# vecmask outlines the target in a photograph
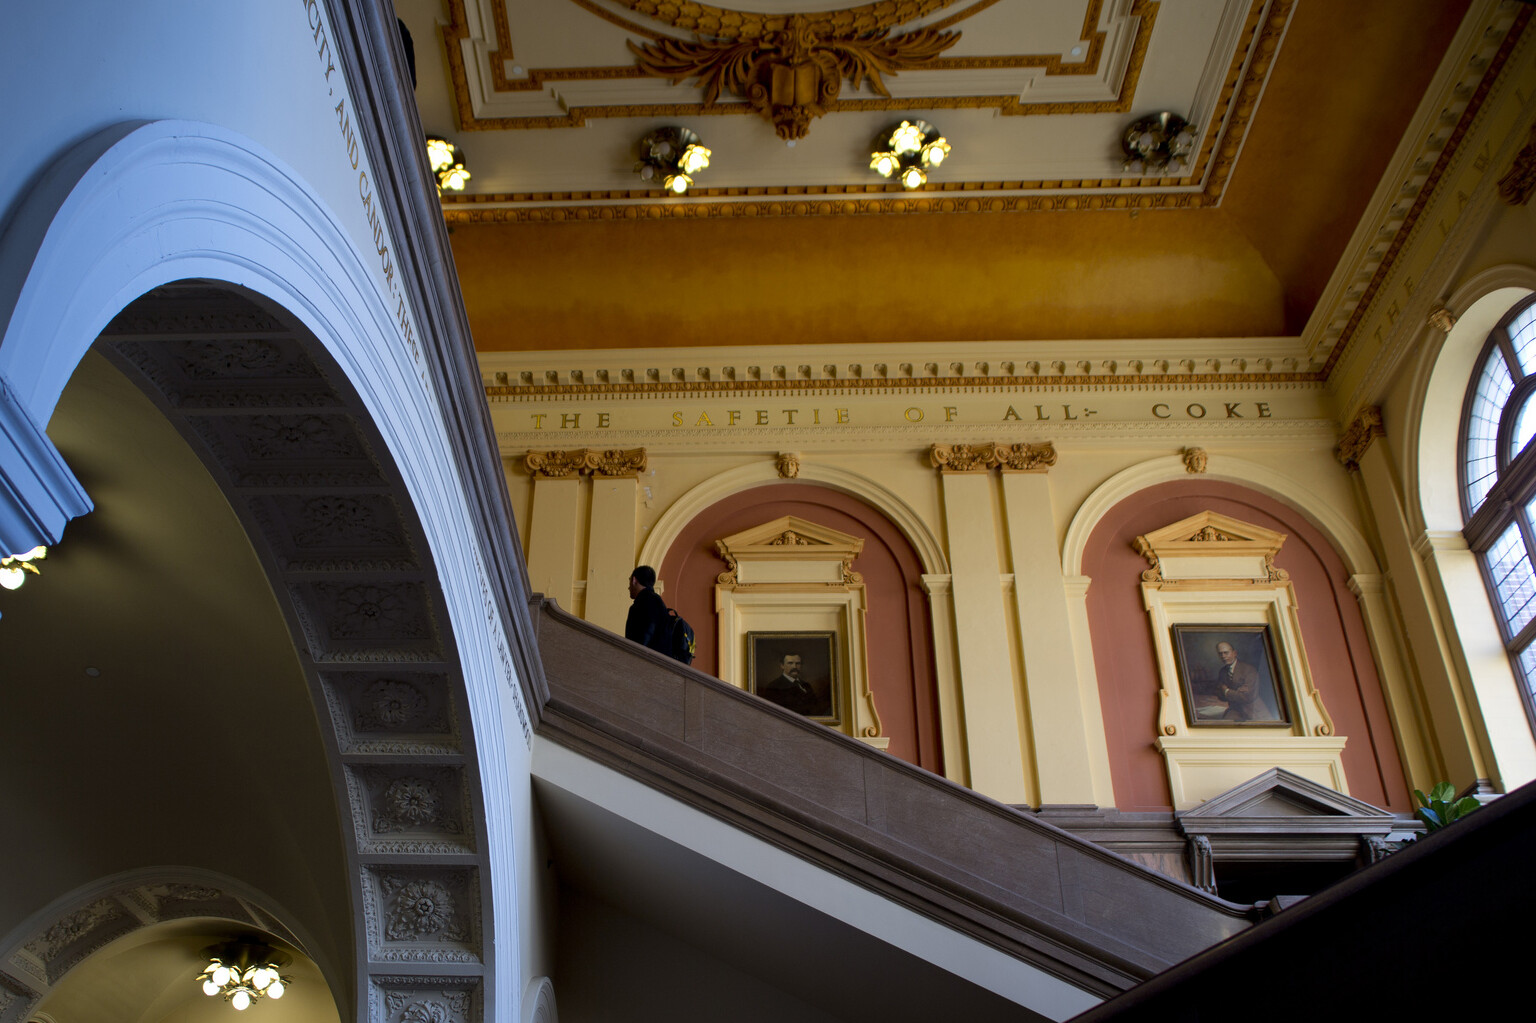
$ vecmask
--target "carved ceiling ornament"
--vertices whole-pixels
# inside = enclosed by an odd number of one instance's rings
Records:
[[[783,479],[798,478],[800,470],[800,456],[796,453],[783,452],[776,457],[776,467],[779,477]]]
[[[1159,585],[1186,583],[1203,586],[1218,584],[1222,586],[1282,583],[1289,581],[1288,573],[1274,565],[1273,561],[1287,535],[1207,510],[1134,539],[1133,546],[1150,564],[1142,574],[1143,583]]]
[[[698,38],[691,42],[664,37],[645,43],[627,42],[642,72],[678,84],[689,78],[697,78],[706,108],[713,106],[723,90],[744,98],[774,127],[781,140],[805,138],[812,120],[826,114],[828,105],[838,98],[845,78],[856,91],[866,82],[880,97],[891,98],[881,75],[922,68],[959,41],[960,32],[921,29],[892,36],[889,29],[841,31],[827,18],[793,13],[780,27],[753,38]]]
[[[1367,406],[1360,411],[1341,437],[1336,450],[1336,457],[1347,470],[1353,472],[1359,471],[1360,463],[1375,437],[1385,437],[1385,431],[1379,406]]]
[[[1510,168],[1498,183],[1499,195],[1502,201],[1511,206],[1519,206],[1527,204],[1536,190],[1536,125],[1532,125],[1527,143],[1517,153]]]

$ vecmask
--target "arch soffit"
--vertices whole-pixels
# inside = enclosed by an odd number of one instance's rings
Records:
[[[105,946],[131,934],[168,921],[200,916],[266,932],[298,949],[317,966],[332,992],[347,990],[344,978],[324,956],[322,948],[280,903],[249,885],[217,872],[185,866],[141,868],[105,877],[61,896],[0,938],[0,996],[11,992],[23,1003],[20,1011],[0,1000],[6,1018],[30,1019],[26,1010],[38,1003],[71,970]]]
[[[31,267],[14,296],[0,293],[0,315],[10,314],[0,338],[0,378],[37,424],[46,424],[76,365],[113,318],[132,301],[162,285],[194,278],[232,284],[262,295],[299,321],[337,363],[386,447],[431,551],[451,645],[462,668],[471,727],[463,730],[464,753],[477,763],[488,860],[499,893],[488,902],[500,940],[485,943],[486,964],[515,977],[518,969],[513,807],[508,753],[516,744],[496,741],[504,727],[503,699],[518,700],[515,680],[505,676],[478,600],[486,583],[462,490],[446,475],[455,461],[422,371],[399,340],[393,317],[362,258],[326,203],[275,157],[250,140],[216,125],[168,120],[116,126],[77,146],[62,162],[75,176],[66,189],[51,181],[26,197],[0,247],[8,264]],[[503,697],[501,679],[513,693]]]
[[[1081,576],[1089,539],[1104,516],[1123,501],[1149,487],[1178,480],[1213,480],[1240,485],[1261,493],[1297,510],[1335,546],[1351,575],[1375,575],[1381,571],[1363,535],[1326,502],[1293,477],[1261,464],[1240,458],[1211,454],[1206,474],[1191,478],[1180,456],[1165,456],[1134,465],[1107,479],[1083,501],[1069,526],[1063,545],[1063,573],[1068,576]]]
[[[1402,467],[1410,531],[1415,537],[1427,530],[1459,531],[1463,525],[1458,486],[1425,490],[1423,481],[1459,480],[1458,452],[1463,406],[1474,363],[1490,331],[1512,306],[1536,291],[1536,267],[1510,264],[1490,268],[1470,277],[1454,291],[1444,305],[1456,318],[1456,324],[1448,334],[1426,327],[1426,340],[1415,361],[1407,408],[1408,422],[1403,433]]]
[[[798,480],[818,484],[854,496],[886,516],[898,529],[917,553],[925,574],[947,574],[949,570],[946,557],[934,534],[913,508],[893,492],[873,480],[845,469],[802,461]],[[642,546],[639,564],[660,565],[684,529],[704,510],[721,500],[742,491],[784,482],[771,462],[744,466],[722,473],[692,488],[663,513]]]

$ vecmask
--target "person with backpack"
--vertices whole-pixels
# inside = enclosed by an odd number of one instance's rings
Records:
[[[633,602],[626,620],[625,637],[685,663],[691,663],[694,653],[694,632],[687,622],[669,608],[655,591],[656,573],[652,567],[642,565],[635,569],[629,578],[628,589]]]

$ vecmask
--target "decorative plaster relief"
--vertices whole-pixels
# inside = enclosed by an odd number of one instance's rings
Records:
[[[380,1023],[470,1023],[481,1018],[480,986],[468,978],[456,977],[433,978],[417,977],[379,976],[371,978],[368,995],[370,1009],[369,1018]]]
[[[477,873],[472,869],[417,869],[371,866],[363,870],[364,903],[370,959],[389,961],[435,962],[478,962],[479,900]]]
[[[1386,435],[1379,406],[1368,406],[1360,411],[1342,436],[1336,449],[1336,456],[1342,465],[1351,472],[1359,471],[1361,460],[1374,439]]]
[[[464,824],[468,819],[462,767],[408,765],[348,767],[347,781],[360,848],[369,853],[452,853],[473,852],[472,841]]]
[[[317,660],[382,662],[387,661],[418,662],[441,658],[433,611],[425,585],[418,581],[380,579],[376,582],[306,581],[291,583],[288,589],[297,616]]]
[[[435,754],[461,752],[444,674],[416,672],[328,671],[321,675],[342,753]]]
[[[582,474],[605,478],[637,477],[647,469],[647,451],[644,447],[631,449],[586,449],[541,451],[527,451],[524,461],[525,470],[534,478],[566,478]]]
[[[1191,474],[1202,474],[1207,471],[1208,455],[1205,449],[1196,447],[1183,449],[1182,455],[1186,471]]]
[[[796,453],[781,453],[777,456],[775,464],[780,479],[798,478],[800,471],[800,456]]]
[[[1034,444],[1026,443],[1003,444],[996,443],[971,445],[963,444],[933,444],[929,451],[929,464],[943,472],[983,472],[995,467],[1003,471],[1043,472],[1056,463],[1057,454],[1051,441]]]
[[[1499,195],[1502,201],[1511,206],[1527,205],[1536,189],[1536,125],[1532,125],[1527,143],[1516,154],[1509,169],[1498,181]]]

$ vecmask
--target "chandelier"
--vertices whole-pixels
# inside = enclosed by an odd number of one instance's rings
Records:
[[[212,946],[205,950],[210,962],[197,978],[205,995],[212,997],[222,996],[235,1010],[243,1011],[262,998],[281,999],[291,978],[280,975],[279,970],[288,963],[288,959],[264,944],[248,942],[230,942],[225,944]]]
[[[455,145],[444,138],[429,135],[425,138],[430,167],[436,177],[439,196],[444,191],[463,191],[471,175],[466,168],[462,151]]]
[[[0,557],[0,588],[14,590],[20,587],[26,580],[27,574],[40,575],[40,569],[32,562],[46,559],[47,547],[38,546],[26,552],[12,556]]]
[[[920,188],[927,182],[927,170],[940,166],[950,153],[951,146],[930,123],[921,120],[903,121],[883,132],[874,139],[870,168],[886,178],[895,178],[908,190]]]
[[[684,195],[693,183],[693,176],[708,167],[713,152],[702,145],[699,136],[690,130],[682,127],[664,127],[648,133],[640,139],[638,146],[640,158],[634,169],[643,181],[659,185],[671,195]]]
[[[1136,119],[1125,128],[1121,137],[1121,146],[1124,157],[1123,170],[1133,173],[1159,175],[1181,173],[1196,141],[1198,129],[1176,114],[1163,112]]]

